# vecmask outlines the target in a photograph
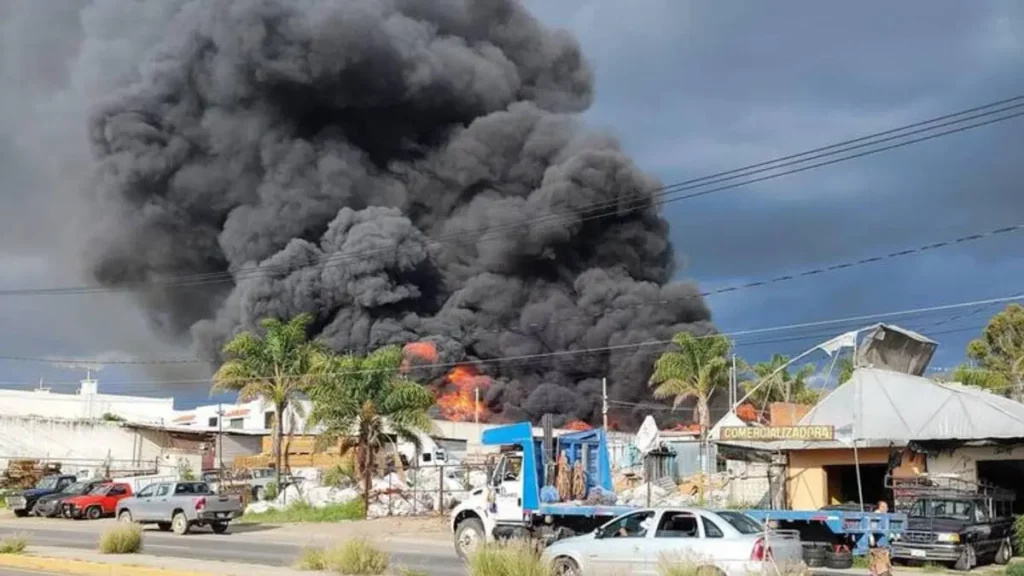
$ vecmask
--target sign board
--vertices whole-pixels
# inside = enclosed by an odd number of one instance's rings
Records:
[[[748,441],[774,441],[787,440],[810,441],[834,441],[834,427],[830,425],[807,425],[803,426],[758,427],[736,426],[721,426],[719,439],[723,441],[729,440]]]

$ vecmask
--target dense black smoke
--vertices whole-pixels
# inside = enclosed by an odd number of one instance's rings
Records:
[[[154,322],[168,334],[190,334],[200,353],[213,360],[226,338],[263,317],[315,313],[317,335],[336,350],[361,351],[430,338],[445,362],[619,346],[604,353],[570,354],[480,366],[496,382],[486,394],[489,405],[509,418],[538,417],[545,412],[592,421],[600,420],[600,378],[607,375],[612,399],[634,402],[650,397],[645,383],[660,347],[627,345],[670,338],[677,331],[709,332],[710,313],[692,285],[669,283],[675,261],[666,223],[649,197],[659,182],[639,171],[611,137],[583,130],[577,117],[593,100],[592,74],[575,40],[563,32],[547,30],[513,0],[207,0],[184,3],[168,22],[165,37],[145,58],[139,79],[95,108],[89,130],[99,165],[92,188],[109,217],[87,254],[95,277],[104,283],[151,282],[141,297]],[[233,271],[234,283],[163,287],[158,279]],[[598,219],[577,212],[597,204],[615,208]],[[550,214],[576,212],[577,216],[551,221]]]

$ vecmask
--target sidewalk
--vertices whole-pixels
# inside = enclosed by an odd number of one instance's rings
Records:
[[[327,576],[327,572],[300,571],[295,569],[272,566],[153,556],[142,554],[120,555],[107,555],[92,551],[40,546],[30,546],[27,553],[22,555],[0,555],[0,568],[46,571],[79,576],[318,576]]]

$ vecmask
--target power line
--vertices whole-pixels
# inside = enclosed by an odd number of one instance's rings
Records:
[[[913,255],[1011,233],[1024,231],[1024,224],[1016,224],[959,237],[859,259],[852,260],[806,270],[796,273],[742,283],[716,289],[670,299],[655,300],[637,304],[626,305],[613,309],[605,309],[599,312],[583,312],[567,315],[556,315],[543,322],[516,323],[512,326],[475,330],[474,333],[499,333],[525,327],[538,328],[580,317],[596,317],[619,311],[671,304],[691,299],[703,298],[755,288],[828,273]],[[183,358],[140,360],[110,360],[106,361],[83,358],[64,358],[17,356],[0,356],[0,360],[56,364],[107,365],[134,365],[143,364],[164,365],[205,364],[209,361],[194,358]],[[983,309],[966,314],[971,316]]]
[[[702,196],[875,154],[1011,119],[1024,115],[1024,111],[1013,113],[893,144],[744,181],[674,197],[676,193],[799,164],[934,130],[1013,111],[1024,106],[1022,102],[998,108],[1003,105],[1024,100],[1022,95],[923,121],[764,162],[703,177],[660,187],[646,192],[631,206],[619,199],[596,204],[583,208],[489,228],[467,231],[430,240],[434,243],[451,243],[461,237],[468,237],[466,243],[476,244],[488,240],[485,235],[509,229],[519,229],[526,225],[554,221],[559,224],[566,218],[598,211],[579,220],[584,221]],[[33,295],[61,295],[119,291],[155,285],[167,287],[190,287],[239,281],[251,277],[265,275],[276,270],[289,270],[296,264],[255,266],[226,271],[164,277],[112,285],[86,285],[51,288],[0,289],[0,296]],[[310,264],[326,265],[348,259],[392,250],[388,248],[350,252],[337,252]],[[980,111],[987,111],[954,120],[947,120]]]
[[[822,327],[839,324],[862,323],[889,318],[933,312],[945,311],[982,305],[1024,300],[1024,293],[1010,296],[888,312],[867,314],[824,320],[790,324],[720,333],[713,333],[694,336],[699,339],[714,337],[732,337],[779,332],[804,328]],[[669,339],[577,349],[490,358],[466,361],[420,364],[411,368],[416,369],[453,368],[462,365],[472,365],[476,366],[559,357],[609,352],[649,347],[670,345],[673,341]],[[158,384],[195,384],[211,382],[211,378],[188,380],[162,380],[135,382],[109,383],[107,385]],[[387,371],[391,369],[366,369],[321,374],[325,376],[339,376]],[[266,378],[236,378],[228,381],[241,382],[262,380]],[[302,378],[311,375],[306,373],[282,376],[288,378]]]

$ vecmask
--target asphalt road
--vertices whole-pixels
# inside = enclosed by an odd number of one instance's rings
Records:
[[[148,555],[226,562],[234,562],[275,566],[293,566],[305,544],[273,541],[255,538],[243,532],[220,535],[199,531],[183,536],[147,529],[145,536],[144,553]],[[60,522],[34,522],[32,518],[16,522],[0,522],[0,538],[17,533],[25,535],[31,545],[50,546],[96,550],[100,533],[111,524],[104,522],[69,522],[65,528]],[[427,546],[395,546],[389,549],[394,565],[425,571],[431,575],[444,576],[464,576],[466,572],[463,564],[450,549]]]
[[[0,568],[0,576],[64,576],[59,573],[20,569]]]

